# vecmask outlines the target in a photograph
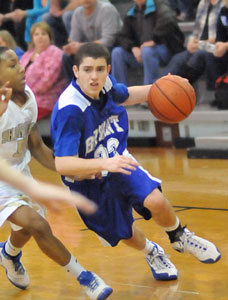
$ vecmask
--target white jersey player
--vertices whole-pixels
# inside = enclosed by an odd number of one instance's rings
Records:
[[[54,236],[48,223],[43,216],[45,211],[40,205],[31,202],[27,195],[17,189],[18,185],[14,185],[16,189],[4,182],[0,182],[0,226],[6,220],[11,223],[11,234],[7,241],[0,244],[0,264],[5,268],[7,276],[11,283],[19,288],[24,289],[29,285],[29,277],[25,269],[20,260],[22,253],[21,249],[28,241],[33,236],[39,247],[44,253],[67,271],[77,278],[80,284],[85,290],[90,299],[105,299],[111,294],[112,289],[104,283],[105,282],[94,273],[85,270],[76,260],[59,240]],[[10,99],[1,98],[0,103],[0,157],[5,159],[13,168],[31,177],[28,165],[32,155],[43,165],[55,171],[54,162],[52,152],[43,142],[36,128],[35,124],[37,116],[37,110],[35,98],[31,90],[25,86],[25,75],[24,68],[19,64],[18,59],[14,51],[5,47],[0,47],[0,87],[8,82],[8,88],[12,89],[12,95]],[[83,280],[84,277],[89,278],[89,284]]]

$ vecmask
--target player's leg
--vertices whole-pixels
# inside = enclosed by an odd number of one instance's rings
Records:
[[[8,219],[9,221],[16,225],[21,227],[29,234],[34,237],[40,249],[50,258],[65,269],[65,270],[73,275],[85,289],[88,296],[92,299],[105,299],[112,293],[112,289],[104,283],[105,282],[94,273],[85,270],[70,253],[61,242],[53,234],[48,222],[33,209],[28,206],[20,206]]]
[[[173,248],[180,252],[189,252],[197,258],[202,262],[207,263],[213,263],[219,260],[221,256],[219,251],[214,244],[206,240],[199,237],[192,233],[186,228],[181,226],[179,219],[177,218],[171,205],[169,202],[158,189],[154,189],[144,200],[144,205],[151,213],[155,221],[158,225],[162,226],[167,233],[171,242]]]
[[[133,222],[132,231],[133,233],[131,238],[126,240],[122,240],[123,243],[138,250],[142,251],[145,256],[147,262],[151,269],[153,275],[156,280],[173,280],[177,279],[178,272],[176,268],[169,259],[166,255],[162,247],[155,243],[145,238],[144,232],[140,229]]]

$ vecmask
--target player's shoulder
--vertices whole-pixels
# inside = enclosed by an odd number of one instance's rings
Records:
[[[25,85],[25,92],[28,97],[28,101],[32,102],[36,102],[35,96],[33,92],[29,87],[28,85]]]
[[[59,110],[66,107],[70,106],[74,105],[73,106],[77,107],[83,112],[85,111],[87,107],[91,105],[91,103],[75,86],[71,83],[64,91],[60,96],[58,102],[58,108]]]

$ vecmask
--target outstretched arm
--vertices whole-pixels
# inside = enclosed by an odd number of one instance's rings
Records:
[[[56,171],[62,175],[71,176],[79,176],[82,180],[84,176],[84,178],[93,179],[98,176],[102,171],[106,171],[114,173],[122,173],[130,176],[132,170],[133,171],[137,169],[135,168],[139,165],[137,161],[133,160],[130,156],[119,155],[121,156],[115,156],[111,158],[101,158],[89,159],[79,158],[75,156],[55,157]]]
[[[51,208],[57,212],[60,208],[60,204],[66,204],[71,206],[75,206],[84,212],[89,214],[93,213],[96,209],[95,204],[88,200],[83,196],[76,193],[72,193],[68,190],[62,187],[35,181],[32,177],[28,177],[12,168],[0,157],[0,180],[4,181],[16,188],[22,191],[32,199],[38,202],[43,203]]]
[[[128,88],[129,96],[127,100],[123,103],[121,103],[125,106],[133,105],[141,103],[148,101],[147,100],[148,93],[151,87],[151,85],[145,85],[143,86],[133,86]]]

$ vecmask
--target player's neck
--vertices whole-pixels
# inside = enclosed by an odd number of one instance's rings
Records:
[[[27,101],[27,97],[25,93],[26,92],[15,92],[17,93],[13,93],[12,97],[12,101],[19,106],[23,106],[26,102]]]

